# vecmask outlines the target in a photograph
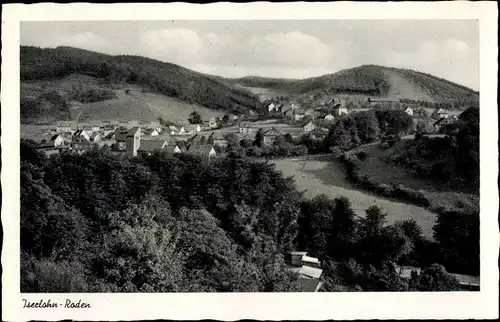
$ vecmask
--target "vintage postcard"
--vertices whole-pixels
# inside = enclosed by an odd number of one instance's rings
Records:
[[[497,10],[495,2],[355,3],[141,4],[63,4],[5,5],[2,12],[2,142],[3,320],[25,320],[248,319],[269,320],[378,319],[461,319],[498,317],[498,211]]]

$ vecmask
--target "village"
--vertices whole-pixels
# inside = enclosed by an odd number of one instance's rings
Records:
[[[194,118],[188,122],[167,122],[163,120],[153,122],[131,121],[126,122],[110,121],[73,122],[71,121],[59,122],[54,125],[42,125],[38,134],[28,137],[38,143],[37,149],[48,155],[60,153],[64,151],[81,154],[95,147],[108,147],[112,153],[132,156],[147,155],[159,150],[172,154],[185,153],[201,156],[209,159],[225,153],[231,139],[227,136],[231,135],[237,140],[254,140],[258,132],[262,132],[263,144],[268,146],[273,144],[278,138],[287,135],[295,140],[307,135],[316,140],[323,140],[336,120],[344,115],[370,109],[371,108],[348,109],[344,101],[335,97],[314,107],[302,107],[299,103],[287,100],[267,99],[260,103],[260,107],[257,111],[249,110],[243,114],[226,114],[223,118],[213,117],[207,120],[201,120],[200,116],[193,112]],[[438,132],[446,124],[456,121],[457,116],[437,107],[425,120],[429,134]],[[393,109],[400,109],[413,118],[415,124],[423,119],[416,108],[406,105],[401,106],[399,101],[368,98],[367,102],[372,109],[382,105]]]

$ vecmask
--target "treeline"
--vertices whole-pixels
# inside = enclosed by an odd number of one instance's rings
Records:
[[[22,122],[30,122],[30,121],[42,118],[57,120],[66,120],[71,119],[71,111],[70,107],[72,102],[89,103],[113,99],[117,97],[115,92],[111,89],[103,87],[74,87],[71,91],[64,93],[58,93],[57,91],[53,90],[43,93],[34,98],[25,96],[21,96],[20,101],[20,116]]]
[[[443,109],[448,111],[451,110],[464,110],[470,107],[479,107],[478,101],[468,100],[463,101],[455,100],[457,101],[438,102],[434,102],[422,100],[400,99],[400,103],[404,104],[415,105],[419,107],[423,107],[433,109]]]
[[[264,142],[264,131],[260,128],[253,139],[240,139],[234,134],[229,134],[225,137],[228,142],[226,149],[218,148],[219,152],[231,151],[243,156],[260,157],[280,157],[301,156],[311,154],[322,154],[334,152],[338,157],[342,152],[361,145],[383,140],[388,144],[393,144],[403,135],[413,130],[413,122],[411,117],[403,111],[398,110],[381,108],[376,110],[364,111],[343,115],[331,123],[324,123],[328,128],[328,132],[324,137],[315,135],[315,132],[303,134],[299,137],[294,137],[290,134],[279,135],[270,143]]]
[[[432,178],[443,181],[453,181],[458,184],[467,186],[471,186],[477,189],[479,186],[479,108],[469,108],[459,116],[460,129],[456,135],[442,138],[430,138],[418,136],[414,143],[406,146],[401,152],[392,156],[390,160],[398,164],[403,165],[414,170],[419,176]]]
[[[342,116],[334,123],[327,136],[323,141],[323,146],[325,150],[330,150],[334,149],[337,153],[348,150],[363,144],[369,144],[381,139],[386,139],[397,138],[410,132],[413,126],[413,121],[411,117],[402,110],[385,109],[381,108],[367,111],[364,111]]]
[[[112,155],[107,148],[92,150],[82,155],[62,154],[48,158],[36,151],[31,143],[22,141],[21,148],[21,287],[23,292],[132,292],[297,291],[304,290],[296,277],[286,272],[283,255],[286,250],[306,249],[326,263],[324,277],[327,291],[336,291],[340,285],[352,290],[357,285],[364,290],[410,290],[410,284],[398,276],[394,266],[394,261],[424,266],[430,262],[427,249],[439,249],[440,243],[431,244],[420,236],[420,229],[412,222],[402,222],[392,226],[384,225],[385,214],[376,206],[367,210],[367,219],[356,219],[347,198],[331,200],[321,196],[307,201],[296,189],[292,178],[284,178],[271,164],[250,161],[235,154],[207,163],[196,157],[185,155],[174,157],[158,152],[143,159]],[[448,290],[457,288],[456,281],[444,275],[427,286],[415,282],[413,287],[420,290]],[[443,218],[441,225],[449,225],[455,218]],[[453,235],[443,234],[438,235],[448,239]]]
[[[20,116],[21,122],[28,122],[34,119],[41,117],[52,120],[65,120],[70,119],[71,115],[70,105],[67,99],[55,91],[49,91],[49,92],[42,94],[35,98],[32,98],[21,96],[20,101]]]
[[[35,47],[22,46],[20,51],[21,67],[21,80],[42,80],[58,78],[75,73],[80,73],[102,78],[109,83],[128,83],[140,85],[156,92],[192,103],[197,103],[211,108],[242,112],[255,108],[256,100],[249,92],[232,88],[215,79],[179,66],[139,56],[112,56],[69,47],[48,48],[44,49]]]
[[[303,80],[298,84],[296,86],[295,92],[302,94],[319,90],[329,94],[343,93],[373,95],[385,95],[390,91],[390,86],[380,66],[367,65],[341,71],[334,74],[311,78]]]

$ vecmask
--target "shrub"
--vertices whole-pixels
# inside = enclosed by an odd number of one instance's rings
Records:
[[[379,146],[381,147],[379,148],[386,150],[384,149],[388,149],[390,146],[388,142],[382,142]]]
[[[364,151],[360,151],[356,153],[357,158],[362,161],[366,160],[367,156],[367,153]]]

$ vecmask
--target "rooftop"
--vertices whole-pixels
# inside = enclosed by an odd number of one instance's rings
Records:
[[[138,150],[141,151],[148,151],[161,150],[167,143],[166,141],[162,140],[141,140],[140,145]]]

